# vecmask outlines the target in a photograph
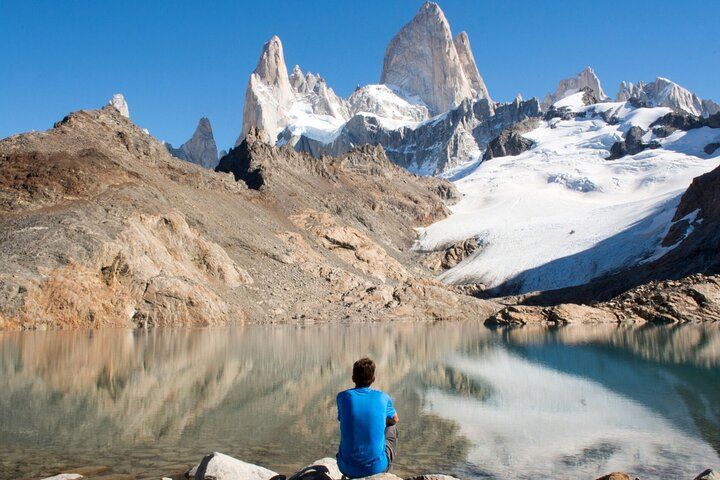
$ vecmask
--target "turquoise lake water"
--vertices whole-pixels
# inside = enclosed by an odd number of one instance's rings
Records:
[[[334,456],[339,441],[334,394],[350,386],[352,362],[365,354],[378,364],[376,387],[390,393],[401,418],[399,458],[393,472],[399,475],[443,472],[463,478],[594,478],[618,469],[643,478],[692,478],[706,468],[720,468],[720,324],[665,327],[571,326],[552,330],[537,328],[489,329],[477,322],[462,323],[265,326],[140,331],[0,332],[0,478],[36,478],[93,466],[92,475],[125,475],[136,478],[176,476],[213,450],[287,474],[321,457]]]

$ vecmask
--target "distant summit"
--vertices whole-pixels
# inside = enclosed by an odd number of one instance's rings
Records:
[[[171,144],[164,143],[170,153],[174,156],[209,169],[214,169],[217,165],[219,160],[217,148],[213,133],[211,124],[208,118],[202,117],[199,121],[195,131],[191,138],[177,149],[173,148]]]
[[[122,114],[125,118],[130,118],[128,105],[122,93],[116,93],[112,97],[107,103],[112,106]]]
[[[604,92],[599,79],[592,68],[588,66],[574,77],[561,80],[554,94],[548,93],[543,103],[546,108],[554,103],[570,96],[585,88],[589,88],[597,100],[602,101],[610,100]]]
[[[720,105],[710,100],[702,100],[695,94],[666,78],[658,77],[655,81],[647,84],[641,81],[636,84],[622,82],[615,101],[622,101],[635,100],[647,106],[656,107],[666,107],[699,117],[707,117],[720,111]]]

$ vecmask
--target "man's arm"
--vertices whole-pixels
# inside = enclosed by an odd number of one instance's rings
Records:
[[[388,426],[397,424],[399,421],[399,417],[397,413],[395,413],[393,417],[386,417],[386,425]]]

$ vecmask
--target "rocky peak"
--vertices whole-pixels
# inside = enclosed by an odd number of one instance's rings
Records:
[[[483,79],[478,70],[471,48],[468,36],[466,32],[462,30],[455,38],[453,42],[457,51],[465,75],[475,93],[475,97],[490,99],[489,93]]]
[[[282,44],[278,36],[273,36],[263,47],[257,66],[251,75],[247,89],[243,114],[243,126],[241,134],[236,143],[237,146],[253,126],[263,130],[266,136],[265,141],[274,143],[279,132],[284,128],[287,123],[286,113],[289,109],[294,99],[293,91],[286,68]]]
[[[545,107],[549,107],[551,104],[578,92],[588,87],[593,92],[593,96],[600,101],[609,100],[603,90],[599,79],[592,68],[588,66],[574,77],[561,80],[558,84],[557,91],[553,94],[547,94],[545,101]]]
[[[190,161],[206,168],[214,169],[218,161],[218,152],[211,125],[209,119],[202,117],[199,121],[198,125],[193,135],[190,140],[180,147],[185,153]]]
[[[283,48],[279,37],[273,36],[263,47],[260,58],[254,72],[258,77],[259,80],[266,84],[280,89],[280,93],[286,93],[288,89],[289,84],[287,68],[285,64]]]
[[[109,100],[108,104],[112,106],[122,114],[125,118],[130,118],[128,105],[122,93],[118,93],[113,95],[111,99]]]
[[[295,65],[291,74],[289,78],[290,83],[292,87],[296,92],[305,91],[306,89],[306,82],[302,71],[299,66],[300,65]]]
[[[407,24],[400,31],[391,41],[386,50],[380,83],[397,86],[407,93],[420,97],[428,106],[433,113],[439,113],[447,111],[458,105],[462,100],[473,96],[473,88],[465,74],[462,62],[452,38],[449,24],[439,6],[435,3],[427,2],[420,9],[416,16]],[[470,57],[466,63],[470,69]],[[463,50],[470,55],[469,49]]]
[[[615,101],[626,101],[633,100],[645,105],[653,107],[666,107],[699,117],[707,117],[720,111],[720,106],[713,101],[700,99],[697,95],[690,91],[666,78],[659,77],[653,82],[648,83],[640,82],[635,85],[622,81]]]

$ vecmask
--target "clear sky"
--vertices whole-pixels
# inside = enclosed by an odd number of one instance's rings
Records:
[[[23,131],[47,129],[71,111],[102,106],[116,91],[125,94],[132,119],[159,139],[179,145],[189,138],[202,115],[210,118],[220,150],[232,146],[241,128],[243,100],[248,77],[255,66],[263,43],[276,33],[282,39],[289,71],[297,63],[305,71],[319,72],[339,95],[348,96],[356,86],[379,81],[385,47],[397,31],[415,15],[423,0],[316,0],[308,1],[172,0],[0,0],[0,138]],[[657,76],[667,77],[704,97],[720,101],[720,36],[718,32],[720,0],[439,0],[454,33],[467,30],[479,69],[494,100],[511,101],[518,92],[527,98],[554,91],[559,79],[574,75],[587,65],[593,66],[608,94],[614,97],[620,81],[652,80]]]

